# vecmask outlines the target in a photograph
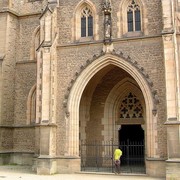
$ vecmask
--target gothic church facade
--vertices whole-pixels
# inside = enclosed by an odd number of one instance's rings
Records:
[[[87,170],[98,165],[104,170],[111,166],[111,160],[114,148],[131,147],[125,143],[143,141],[141,157],[137,156],[140,149],[125,151],[122,161],[122,171],[127,169],[126,162],[128,155],[134,163],[134,157],[143,162],[144,174],[157,177],[166,177],[166,179],[180,179],[180,51],[179,47],[180,33],[180,0],[174,0],[52,0],[0,0],[0,7],[0,148],[0,164],[11,164],[30,165],[37,174],[72,173]],[[93,165],[92,151],[92,142],[98,142],[98,156],[100,160]],[[112,142],[111,150],[107,150],[106,142]],[[134,143],[133,147],[140,147],[138,143]],[[131,167],[138,167],[138,163]]]

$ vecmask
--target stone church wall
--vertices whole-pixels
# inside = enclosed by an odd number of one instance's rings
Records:
[[[0,17],[0,22],[5,25],[1,27],[3,28],[0,29],[0,40],[1,38],[0,45],[0,50],[1,56],[5,56],[3,55],[5,52],[5,46],[4,45],[6,41],[6,29],[7,19],[7,15],[6,14],[2,14]]]
[[[14,138],[13,139],[13,151],[16,152],[32,153],[34,152],[35,142],[35,134],[34,129],[30,127],[31,128],[18,128],[14,129],[13,134]]]
[[[0,53],[5,54],[2,64],[3,84],[2,88],[1,111],[2,113],[0,123],[3,124],[0,133],[0,151],[32,153],[39,150],[35,138],[35,128],[27,122],[27,98],[30,90],[36,82],[36,63],[35,59],[31,59],[32,37],[40,22],[39,17],[48,0],[38,1],[27,1],[11,0],[9,7],[15,14],[4,12],[0,18],[0,24],[6,24],[0,31],[0,38],[4,39],[0,43]],[[120,3],[123,1],[111,0],[112,6],[112,39],[115,52],[123,52],[124,56],[129,56],[140,64],[148,74],[153,83],[153,89],[157,90],[157,94],[160,101],[157,107],[157,133],[156,140],[158,145],[157,150],[157,155],[161,158],[167,157],[167,146],[166,142],[167,136],[164,124],[166,120],[165,75],[163,56],[163,47],[161,34],[163,25],[162,20],[161,0],[143,0],[144,10],[144,22],[146,25],[144,31],[147,33],[137,37],[128,37],[123,34],[119,35],[120,27],[117,25],[119,20],[121,25],[121,19],[119,19],[120,9]],[[95,40],[85,40],[82,42],[76,39],[74,32],[75,28],[75,10],[80,0],[60,0],[57,9],[57,23],[59,39],[57,48],[52,49],[57,51],[57,95],[56,99],[57,105],[56,109],[57,137],[57,156],[62,156],[66,154],[66,146],[67,126],[65,118],[66,110],[63,103],[67,94],[71,81],[75,78],[75,73],[79,72],[88,59],[92,59],[94,54],[100,54],[103,48],[104,28],[104,18],[101,4],[103,0],[90,0],[96,10],[96,14],[97,36]],[[7,1],[0,1],[0,12],[3,8],[8,6]],[[0,164],[4,163],[0,157]],[[18,162],[18,158],[14,159]]]
[[[15,73],[16,53],[16,46],[18,38],[18,28],[19,30],[18,22],[17,18],[12,15],[6,14],[7,16],[7,26],[8,28],[6,32],[6,41],[4,45],[6,47],[5,56],[5,57],[2,63],[2,72],[3,76],[2,80],[3,84],[2,89],[2,114],[1,123],[2,121],[4,125],[9,125],[13,124],[14,116],[14,91],[15,77]]]
[[[24,15],[31,14],[41,13],[43,8],[44,8],[47,3],[47,0],[20,0],[22,1],[18,0],[8,0],[10,1],[9,6],[10,9],[16,12],[20,15]]]
[[[139,64],[149,76],[149,77],[153,83],[153,89],[157,90],[158,97],[160,102],[159,103],[157,109],[157,114],[158,118],[157,127],[158,131],[157,140],[159,145],[157,150],[160,157],[166,157],[167,154],[166,149],[166,129],[164,125],[163,124],[165,123],[166,119],[166,108],[165,103],[166,105],[165,84],[165,74],[163,58],[163,48],[162,41],[161,37],[157,38],[154,38],[138,40],[123,41],[115,44],[115,50],[124,53],[124,56],[129,56]]]
[[[36,61],[27,62],[30,60],[30,53],[31,43],[33,32],[38,25],[39,21],[39,16],[31,16],[19,17],[15,15],[17,12],[16,10],[15,14],[6,12],[2,13],[0,20],[0,24],[4,24],[0,34],[2,40],[0,43],[0,53],[5,55],[2,64],[2,87],[1,91],[2,95],[1,104],[1,109],[2,113],[0,121],[2,125],[0,133],[0,151],[7,152],[28,152],[30,153],[34,151],[34,137],[35,135],[34,128],[30,126],[23,129],[23,128],[27,123],[26,111],[27,107],[27,99],[29,91],[36,82]],[[8,156],[0,163],[14,163],[14,160]],[[1,1],[0,7],[5,7],[5,3],[4,5]],[[17,64],[15,63],[20,61],[26,62]],[[17,129],[12,126],[21,126]],[[5,157],[6,153],[1,156]],[[18,157],[16,160],[18,161]]]
[[[166,157],[166,133],[165,128],[163,125],[166,119],[165,113],[165,91],[161,91],[165,88],[165,83],[163,57],[163,47],[162,40],[160,35],[162,30],[161,5],[160,1],[155,0],[150,2],[144,1],[146,8],[148,30],[147,28],[148,35],[152,37],[147,39],[135,38],[131,40],[125,38],[118,41],[114,42],[114,47],[116,51],[122,51],[125,56],[129,56],[133,59],[137,61],[145,70],[149,75],[151,79],[154,84],[153,88],[157,90],[160,101],[158,108],[158,133],[157,140],[159,144],[158,153],[160,157]],[[80,1],[76,0],[67,2],[68,1],[60,1],[60,7],[58,8],[59,36],[58,59],[58,66],[57,70],[58,74],[58,98],[57,102],[58,102],[63,102],[64,96],[67,90],[68,85],[76,72],[78,72],[82,64],[86,64],[86,60],[91,59],[94,54],[99,54],[103,48],[103,44],[101,43],[103,39],[103,17],[102,10],[100,5],[100,1],[92,1],[96,8],[98,16],[98,27],[99,39],[100,43],[96,44],[89,44],[89,42],[78,43],[78,42],[73,40],[72,36],[73,32],[73,14],[77,5]],[[113,39],[118,38],[117,15],[120,1],[111,0],[113,9],[112,12],[112,29]],[[65,113],[63,110],[63,103],[57,103],[57,117],[63,117]],[[58,133],[58,137],[64,137],[65,131],[62,127],[62,131]],[[63,124],[64,118],[57,123]],[[64,152],[62,150],[58,151],[60,154]],[[163,134],[163,137],[158,135]],[[60,148],[60,144],[58,147]]]
[[[32,60],[30,57],[31,49],[33,45],[33,34],[36,29],[39,25],[39,15],[35,15],[33,16],[27,16],[20,18],[19,19],[20,30],[19,34],[19,38],[17,52],[18,50],[17,58],[17,62],[22,61],[27,61]],[[33,60],[35,60],[34,58]]]
[[[58,127],[59,125],[58,130],[57,139],[62,139],[62,141],[58,141],[57,144],[57,153],[60,154],[64,154],[64,150],[65,150],[62,145],[66,143],[66,135],[65,137],[66,132],[65,128],[64,128],[66,124],[64,117],[65,113],[65,109],[63,106],[64,97],[67,92],[67,89],[70,84],[72,78],[73,79],[77,70],[78,73],[80,70],[81,65],[83,65],[86,61],[87,60],[92,58],[93,54],[100,53],[102,49],[102,44],[98,44],[100,45],[86,45],[66,47],[58,47],[57,62],[58,60],[57,69],[57,87],[58,91],[57,98],[57,112],[56,117],[62,117],[57,120]]]
[[[59,43],[62,44],[69,44],[73,42],[74,42],[73,35],[75,15],[75,11],[77,7],[79,2],[82,2],[79,0],[74,0],[72,1],[60,1],[58,11],[58,19],[59,25],[58,23],[59,29]],[[163,24],[162,23],[162,12],[161,1],[159,0],[153,0],[150,2],[146,0],[143,1],[144,7],[143,11],[145,15],[144,19],[144,23],[147,24],[146,29],[143,30],[147,32],[146,36],[147,35],[153,36],[156,35],[160,35],[161,33]],[[118,17],[120,13],[120,5],[122,1],[120,1],[112,0],[112,37],[113,39],[120,38],[118,35],[118,31],[119,31],[117,22],[119,17]],[[103,22],[104,22],[102,10],[102,2],[99,0],[91,0],[92,4],[93,4],[97,14],[96,15],[98,27],[98,35],[99,39],[97,40],[102,40],[103,38],[103,29],[104,27]]]
[[[16,70],[17,68],[16,74],[16,78],[15,95],[15,119],[14,124],[19,125],[26,125],[30,123],[28,122],[27,121],[27,106],[28,96],[31,89],[36,83],[36,62],[34,61],[27,61],[25,62],[17,63]]]
[[[2,8],[7,7],[8,7],[8,0],[4,0],[0,1],[0,10],[2,10]]]

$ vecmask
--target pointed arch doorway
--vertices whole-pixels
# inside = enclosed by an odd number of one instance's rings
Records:
[[[151,91],[146,81],[136,68],[124,59],[110,54],[107,54],[97,59],[81,72],[80,76],[76,80],[71,89],[70,94],[68,99],[67,110],[71,115],[66,117],[69,126],[67,134],[67,152],[69,156],[76,158],[80,155],[80,161],[79,165],[82,171],[84,166],[89,167],[93,165],[90,163],[89,158],[92,152],[99,152],[98,156],[93,158],[95,159],[93,166],[99,169],[106,167],[112,167],[112,153],[114,148],[119,147],[118,138],[118,129],[123,124],[119,120],[119,110],[122,98],[130,92],[132,92],[139,97],[143,97],[142,102],[144,109],[145,143],[146,144],[145,153],[148,157],[152,157],[156,155],[155,147],[156,147],[155,135],[157,134],[154,124],[151,123],[153,119],[156,123],[155,117],[153,117],[152,111],[154,107],[152,95]],[[94,141],[100,143],[96,147],[93,141]]]
[[[133,143],[127,144],[128,140],[128,134],[125,134],[124,129],[126,126],[122,124],[131,124],[131,127],[134,127],[139,132],[138,125],[132,125],[135,124],[144,124],[144,113],[143,109],[144,103],[144,99],[139,87],[135,80],[125,71],[120,68],[115,66],[109,65],[104,68],[95,75],[88,84],[85,89],[83,93],[80,105],[80,137],[81,143],[80,147],[81,155],[81,161],[82,171],[114,172],[113,153],[115,149],[122,146],[123,154],[121,171],[125,173],[144,173],[144,169],[137,168],[132,167],[139,165],[138,162],[142,157],[144,160],[144,156],[137,156],[138,152],[143,148],[144,150],[144,144],[142,144],[143,147],[138,149],[139,145],[138,138],[134,139]],[[119,140],[118,137],[118,129],[119,125],[123,127],[122,130],[119,134]],[[126,137],[127,142],[122,141],[123,138],[123,141]]]

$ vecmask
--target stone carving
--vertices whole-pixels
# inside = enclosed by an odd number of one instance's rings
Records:
[[[111,23],[110,16],[106,15],[105,18],[105,38],[108,38],[108,40],[111,36]]]
[[[0,52],[0,61],[2,61],[4,59],[5,55],[6,54],[1,54]]]
[[[172,41],[172,34],[168,34],[163,36],[165,41]]]
[[[66,117],[68,118],[70,116],[70,112],[68,111],[66,111]]]
[[[111,41],[111,5],[109,1],[110,0],[106,0],[103,4],[103,8],[102,9],[104,13],[104,42],[106,43],[110,43]]]
[[[152,112],[152,113],[155,117],[157,113],[157,109],[153,109]]]

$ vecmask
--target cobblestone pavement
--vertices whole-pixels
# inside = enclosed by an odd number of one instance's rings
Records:
[[[119,180],[117,179],[124,180],[162,180],[166,178],[156,178],[148,177],[144,175],[126,175],[124,174],[116,175],[109,173],[100,173],[84,173],[68,174],[64,174],[46,175],[47,176],[41,175],[37,175],[32,172],[31,171],[29,167],[25,167],[23,166],[19,167],[15,166],[0,166],[0,180],[2,179],[7,180]]]

